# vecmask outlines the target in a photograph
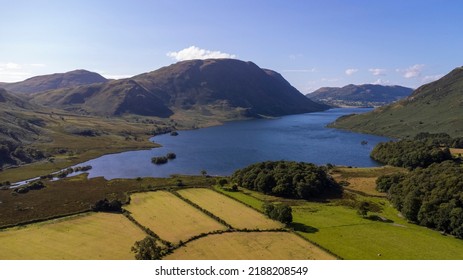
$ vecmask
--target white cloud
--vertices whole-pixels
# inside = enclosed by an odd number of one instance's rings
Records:
[[[313,68],[309,69],[288,69],[282,70],[282,72],[286,72],[299,73],[313,73],[317,72],[317,69],[316,68]]]
[[[201,49],[195,46],[191,46],[189,47],[184,49],[177,52],[169,52],[168,51],[167,56],[179,61],[197,59],[220,58],[234,58],[237,56],[233,54],[224,53],[220,51],[214,51],[203,49]]]
[[[32,76],[31,71],[34,64],[21,64],[10,62],[0,62],[0,82],[16,82],[24,80]]]
[[[295,60],[303,57],[303,55],[301,54],[290,54],[289,57],[290,60]]]
[[[386,69],[378,68],[373,68],[368,70],[375,76],[382,76],[386,75]]]
[[[372,83],[372,84],[379,85],[390,85],[390,81],[389,80],[377,79],[377,80]]]
[[[410,78],[414,78],[420,76],[421,76],[422,70],[423,70],[425,65],[423,64],[416,64],[414,65],[409,67],[405,69],[399,69],[395,70],[398,72],[402,72],[403,73],[403,77],[408,79]]]
[[[35,67],[46,67],[46,64],[40,63],[32,63],[34,64],[30,64],[30,66]]]
[[[348,68],[350,69],[346,69],[345,72],[346,75],[350,76],[354,74],[360,70],[353,68]]]
[[[437,80],[443,77],[445,75],[443,74],[438,74],[436,75],[428,75],[424,77],[423,76],[422,82],[425,83],[429,83]]]
[[[121,74],[100,74],[103,76],[107,79],[115,79],[115,80],[119,79],[123,79],[132,77],[135,75]]]
[[[0,63],[0,67],[4,69],[17,70],[22,68],[21,65],[20,65],[16,63],[9,62],[7,63]]]

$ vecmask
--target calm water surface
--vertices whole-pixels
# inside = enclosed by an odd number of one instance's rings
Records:
[[[287,116],[277,119],[255,120],[232,122],[220,126],[188,131],[180,131],[178,136],[163,135],[154,137],[150,140],[160,143],[163,147],[150,150],[126,152],[117,154],[107,155],[78,165],[93,165],[89,177],[103,176],[108,179],[118,178],[151,177],[167,177],[173,174],[200,174],[201,170],[205,170],[211,175],[230,175],[235,170],[256,162],[271,160],[289,160],[310,162],[320,164],[332,163],[338,165],[348,165],[362,167],[379,166],[369,156],[370,151],[378,142],[390,140],[388,138],[327,128],[325,126],[340,116],[347,114],[367,112],[372,109],[358,108],[341,108],[321,112]],[[162,156],[169,152],[174,152],[178,157],[164,165],[155,165],[151,163],[151,158],[155,156]],[[361,141],[368,141],[367,145],[362,145]]]

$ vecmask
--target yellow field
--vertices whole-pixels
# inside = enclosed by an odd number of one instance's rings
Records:
[[[452,154],[456,156],[461,155],[463,155],[463,149],[459,148],[450,148],[451,155]]]
[[[195,260],[232,260],[249,259],[270,260],[274,259],[283,260],[331,259],[336,258],[292,233],[284,232],[234,232],[228,233],[211,235],[188,243],[185,247],[181,247],[165,258],[171,260],[184,260],[188,259]]]
[[[284,227],[281,223],[270,219],[261,213],[254,210],[244,205],[225,196],[208,189],[202,188],[192,188],[190,189],[185,189],[178,191],[180,195],[199,205],[201,207],[219,217],[235,228],[242,229],[246,228],[249,229],[274,229]]]
[[[149,228],[163,239],[172,242],[184,241],[191,237],[216,230],[224,230],[227,228],[216,221],[174,195],[166,191],[155,191],[157,192],[137,193],[131,195],[131,203],[123,208],[131,212],[133,217],[141,224]]]
[[[342,181],[346,181],[350,184],[344,189],[356,191],[359,191],[367,195],[380,196],[386,197],[385,193],[378,192],[376,189],[376,179],[382,175],[386,175],[398,172],[406,172],[406,170],[402,168],[389,166],[382,166],[384,167],[366,168],[355,168],[337,167],[333,170],[331,175],[338,183]]]
[[[92,213],[28,225],[28,226],[9,229],[0,232],[0,259],[10,259],[14,260],[23,259],[46,259],[51,260],[66,259],[70,260],[75,259],[134,259],[134,255],[130,250],[135,241],[141,240],[146,236],[144,232],[137,227],[125,217],[120,214],[98,213]]]

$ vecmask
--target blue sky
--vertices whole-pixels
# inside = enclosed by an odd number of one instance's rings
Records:
[[[229,57],[255,62],[259,66],[280,72],[289,82],[304,94],[324,86],[339,86],[368,83],[393,84],[416,87],[436,79],[463,64],[463,25],[460,20],[463,13],[463,0],[426,0],[350,1],[242,0],[140,1],[118,0],[106,1],[90,0],[46,1],[0,0],[0,82],[20,81],[32,76],[81,69],[95,71],[109,78],[120,78],[154,70],[182,59],[201,58],[212,56]]]

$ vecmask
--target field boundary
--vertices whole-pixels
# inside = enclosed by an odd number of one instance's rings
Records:
[[[200,211],[216,221],[230,229],[234,229],[234,227],[229,224],[225,221],[224,220],[205,209],[188,199],[180,195],[177,191],[173,190],[170,192],[177,197]]]
[[[311,240],[305,236],[304,236],[298,232],[294,230],[292,230],[293,233],[298,236],[302,238],[308,242],[319,248],[324,251],[332,255],[338,259],[340,260],[344,260],[345,259],[330,250],[322,246],[316,242]]]
[[[93,212],[94,213],[98,213],[90,209],[87,210],[74,212],[55,216],[48,217],[37,219],[26,221],[21,222],[14,224],[0,226],[0,231],[16,227],[26,226],[32,224],[43,222],[51,221],[57,219],[80,215],[81,214]]]
[[[324,251],[332,255],[338,259],[343,261],[343,258],[329,250],[330,249],[325,248],[316,242],[313,241],[294,230],[294,228],[285,228],[282,230],[289,232],[291,232],[296,235],[302,238],[306,241],[310,243]],[[258,210],[234,197],[228,195],[219,191],[214,188],[212,188],[212,190],[218,193],[226,196],[256,211],[259,211]],[[251,196],[254,198],[262,202],[266,202],[265,201],[258,198]],[[260,211],[259,212],[263,213],[264,212]]]
[[[247,232],[255,232],[259,233],[272,232],[286,232],[290,233],[292,232],[284,228],[274,229],[268,229],[264,230],[258,229],[232,229],[230,228],[226,230],[219,230],[213,231],[206,233],[202,233],[198,235],[191,237],[185,241],[180,241],[178,244],[171,247],[169,249],[162,257],[172,254],[176,250],[182,247],[186,246],[190,243],[196,240],[204,238],[209,236],[216,235],[221,235],[226,233]],[[337,256],[333,254],[333,256],[337,257]]]
[[[261,210],[263,209],[260,210],[253,207],[236,198],[231,196],[226,193],[228,191],[224,190],[224,192],[222,192],[218,191],[215,187],[210,188],[210,189],[217,193],[227,196],[227,197],[240,203],[251,209],[252,209],[261,213],[265,213]],[[264,203],[267,202],[263,200],[255,197],[253,196],[247,195],[255,199],[260,201],[260,202]],[[242,193],[246,195],[248,194]],[[239,190],[238,192],[240,192]]]

